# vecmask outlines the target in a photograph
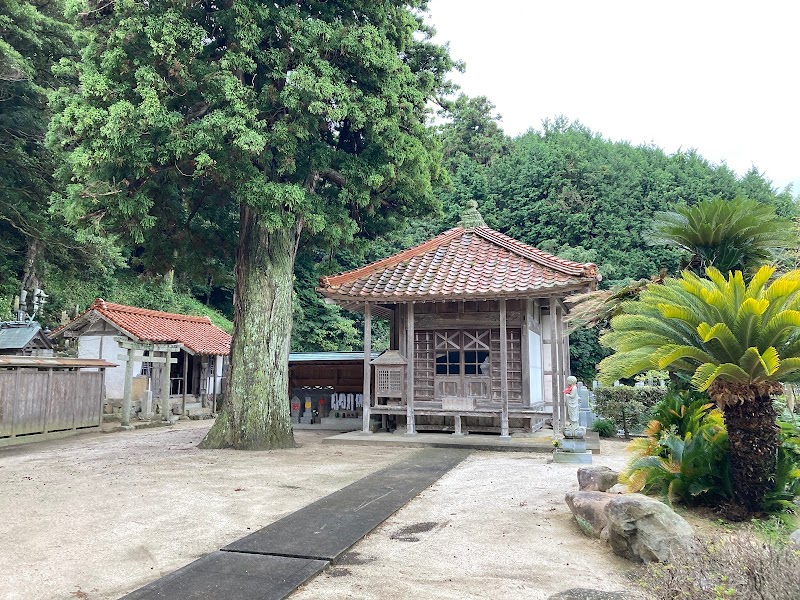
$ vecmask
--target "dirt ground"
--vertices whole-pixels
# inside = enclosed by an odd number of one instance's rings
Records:
[[[295,437],[302,447],[288,451],[256,453],[196,449],[210,422],[183,422],[173,427],[109,434],[91,433],[62,440],[0,449],[0,513],[3,517],[0,553],[0,600],[65,599],[103,600],[117,598],[401,458],[414,450],[320,445],[326,434],[298,431]],[[476,453],[415,499],[353,549],[344,563],[334,566],[292,596],[302,600],[337,598],[542,598],[573,586],[623,591],[632,585],[623,577],[630,564],[613,556],[600,542],[582,536],[563,501],[565,491],[577,489],[576,466],[548,464],[549,454]],[[618,468],[624,463],[620,443],[605,444],[595,463]]]
[[[578,489],[575,466],[551,463],[547,454],[495,453],[477,452],[409,503],[353,549],[344,559],[292,595],[292,600],[342,599],[385,600],[416,599],[544,599],[559,591],[577,587],[633,592],[637,589],[624,574],[632,568],[631,563],[615,556],[601,541],[587,538],[581,533],[564,501],[565,492]],[[623,442],[601,442],[603,454],[594,456],[594,464],[620,469],[624,463]]]

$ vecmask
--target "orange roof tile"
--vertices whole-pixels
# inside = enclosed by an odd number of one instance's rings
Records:
[[[209,355],[226,355],[230,353],[231,336],[213,324],[208,316],[193,316],[157,311],[107,302],[98,297],[84,313],[63,327],[53,332],[52,336],[57,336],[72,325],[84,320],[89,313],[95,312],[137,340],[158,343],[180,343],[194,353]]]
[[[553,290],[591,286],[601,279],[595,264],[573,262],[551,255],[484,226],[471,228],[456,227],[422,244],[358,269],[330,277],[322,277],[319,291],[327,297],[344,300],[353,299],[393,301],[487,298],[502,296],[529,296],[538,292],[547,294]]]

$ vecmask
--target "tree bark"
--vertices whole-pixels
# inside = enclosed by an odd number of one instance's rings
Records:
[[[746,399],[741,403],[726,403],[723,409],[729,442],[729,453],[734,495],[733,504],[725,510],[728,517],[734,520],[741,520],[762,510],[761,504],[765,494],[773,487],[776,468],[776,460],[779,441],[776,423],[776,412],[770,395],[761,395],[757,393],[753,399]]]
[[[243,204],[240,211],[240,229],[236,263],[236,287],[234,301],[234,330],[230,359],[230,367],[222,410],[214,425],[200,444],[200,448],[226,448],[261,450],[294,447],[288,396],[288,358],[292,325],[292,301],[294,261],[296,249],[296,233],[293,228],[270,231],[265,227],[262,217],[252,208]]]

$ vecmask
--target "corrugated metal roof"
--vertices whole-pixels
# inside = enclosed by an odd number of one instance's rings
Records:
[[[0,367],[17,367],[50,368],[99,367],[105,367],[109,368],[116,367],[116,364],[100,359],[72,358],[66,357],[48,357],[26,356],[0,356]]]
[[[290,353],[289,358],[289,363],[310,362],[336,362],[359,361],[364,361],[364,351],[356,351],[354,352],[320,352],[298,353]],[[379,356],[381,352],[372,352],[371,356],[373,359]]]
[[[23,349],[34,339],[41,330],[41,326],[35,322],[15,322],[0,324],[0,350],[11,349]],[[51,343],[42,335],[43,341],[43,345],[49,348]]]

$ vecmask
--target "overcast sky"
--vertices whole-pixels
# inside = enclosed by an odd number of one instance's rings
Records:
[[[437,30],[436,42],[449,42],[452,56],[466,62],[466,73],[453,76],[469,96],[486,95],[497,107],[505,132],[513,136],[540,127],[542,120],[563,114],[611,140],[626,140],[634,144],[653,143],[669,152],[693,148],[714,164],[724,162],[741,176],[754,164],[779,189],[794,181],[794,196],[800,194],[800,95],[797,91],[800,50],[800,4],[793,0],[772,1],[656,0],[492,0],[431,0],[428,20]]]

